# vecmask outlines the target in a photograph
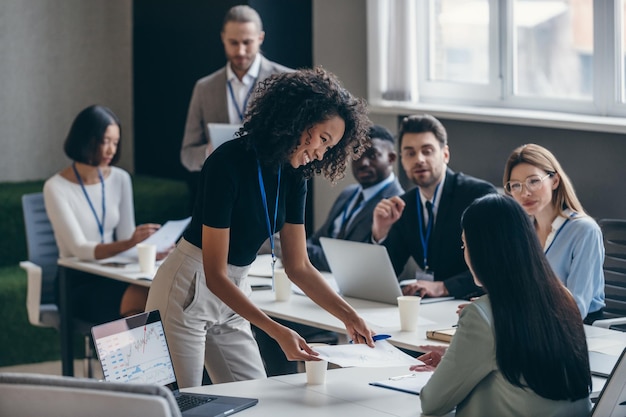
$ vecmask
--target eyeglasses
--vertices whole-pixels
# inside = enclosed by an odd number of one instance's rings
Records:
[[[534,175],[527,177],[524,182],[514,181],[510,181],[505,184],[506,191],[512,194],[520,194],[525,186],[528,191],[532,192],[536,191],[541,188],[543,181],[547,178],[552,177],[555,173],[548,173],[542,177],[538,175]]]

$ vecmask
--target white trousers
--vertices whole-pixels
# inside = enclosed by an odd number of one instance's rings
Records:
[[[232,310],[207,288],[200,249],[181,238],[174,250],[159,268],[150,289],[145,311],[159,310],[163,319],[166,336],[172,356],[174,369],[180,388],[197,386],[201,385],[204,365],[213,383],[219,383],[253,379],[265,378],[266,374],[256,341],[251,330],[250,323]],[[251,295],[251,288],[246,278],[249,267],[239,267],[228,264],[228,277],[247,295]]]

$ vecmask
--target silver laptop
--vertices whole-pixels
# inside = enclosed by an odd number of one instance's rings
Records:
[[[105,380],[111,382],[154,384],[168,387],[172,390],[183,416],[223,417],[250,407],[258,403],[258,399],[201,394],[181,393],[179,390],[159,311],[154,310],[92,327],[92,334],[98,357],[102,367]]]
[[[235,134],[241,127],[241,125],[234,124],[214,123],[208,123],[207,126],[210,140],[215,150],[224,143],[234,138],[235,138]]]
[[[321,237],[320,242],[332,273],[336,281],[340,293],[344,296],[363,299],[397,305],[397,297],[403,295],[385,246],[359,242]]]
[[[626,359],[624,359],[626,353],[626,349],[624,349],[611,372],[604,386],[592,411],[591,417],[623,417],[626,413]]]

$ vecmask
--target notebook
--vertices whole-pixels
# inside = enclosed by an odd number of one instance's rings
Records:
[[[241,125],[234,124],[216,123],[208,123],[207,125],[209,137],[214,149],[217,149],[219,146],[235,137],[235,133],[240,129]]]
[[[397,305],[397,297],[402,295],[399,283],[385,247],[380,245],[321,237],[320,242],[332,273],[336,281],[340,294],[344,296],[363,299]]]
[[[589,359],[591,371],[592,375],[608,378],[611,372],[615,366],[619,358],[619,356],[602,353],[601,352],[589,351]]]
[[[211,417],[219,417],[229,415],[250,407],[258,403],[258,399],[201,394],[181,393],[179,390],[159,311],[154,310],[92,327],[92,334],[98,358],[101,364],[105,381],[112,382],[155,384],[165,386],[171,389],[179,405],[182,415],[186,417],[198,416]]]
[[[623,417],[626,413],[626,360],[624,357],[626,353],[626,349],[624,349],[611,372],[604,386],[592,411],[591,417]]]

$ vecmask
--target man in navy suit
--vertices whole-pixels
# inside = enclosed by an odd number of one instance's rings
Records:
[[[386,246],[396,273],[400,273],[408,259],[412,257],[421,269],[416,275],[416,281],[403,287],[403,294],[417,294],[430,297],[451,296],[458,298],[468,298],[483,292],[476,286],[465,262],[461,248],[461,216],[466,207],[477,198],[497,191],[492,184],[451,170],[447,165],[450,159],[446,130],[439,120],[429,115],[414,115],[403,118],[398,137],[402,165],[407,175],[417,186],[403,195],[381,200],[373,212],[372,240]]]
[[[383,126],[375,125],[370,128],[371,147],[358,159],[352,162],[352,173],[358,183],[346,187],[336,199],[324,224],[312,235],[307,239],[307,248],[310,260],[317,269],[323,271],[330,271],[329,267],[319,241],[319,237],[329,237],[360,242],[369,242],[371,233],[373,210],[381,199],[401,195],[404,191],[393,172],[393,166],[397,159],[393,135]]]

